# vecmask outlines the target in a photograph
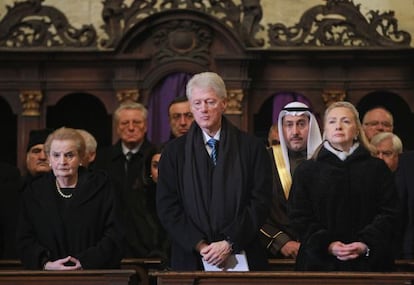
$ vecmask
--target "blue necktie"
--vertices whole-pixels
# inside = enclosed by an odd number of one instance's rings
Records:
[[[216,165],[217,161],[217,146],[218,140],[212,138],[208,140],[207,143],[211,148],[212,149],[211,153],[211,157],[214,165]]]

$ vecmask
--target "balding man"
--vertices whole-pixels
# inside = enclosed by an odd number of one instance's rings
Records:
[[[393,120],[393,116],[390,111],[383,107],[379,106],[371,109],[366,112],[363,118],[362,122],[362,126],[366,136],[370,142],[373,136],[380,132],[393,132],[393,126],[394,122]]]

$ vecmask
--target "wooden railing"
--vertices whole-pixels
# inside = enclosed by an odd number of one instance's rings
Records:
[[[317,285],[323,284],[328,285],[402,285],[413,284],[414,278],[414,273],[410,272],[380,273],[376,273],[366,272],[362,273],[346,272],[262,272],[203,272],[199,271],[195,272],[150,272],[149,275],[157,279],[157,285],[221,285],[225,284],[238,285]]]
[[[135,272],[134,270],[119,270],[90,270],[68,271],[56,271],[26,270],[0,270],[0,285],[64,285],[136,285]]]
[[[414,284],[414,260],[396,260],[396,272],[382,274],[372,273],[309,273],[293,272],[294,260],[288,259],[269,259],[270,271],[264,272],[247,272],[243,273],[231,272],[185,272],[163,271],[161,267],[161,261],[157,259],[136,258],[138,259],[122,259],[121,270],[108,270],[65,272],[35,271],[24,271],[19,260],[0,260],[0,285],[4,284],[53,284],[94,284],[124,284],[128,275],[129,285],[172,284],[211,284],[218,285],[222,283],[229,284],[263,284],[297,284],[301,285],[314,284],[403,284]],[[85,272],[84,283],[77,282]],[[74,283],[68,283],[70,279]],[[8,283],[4,280],[13,281]]]

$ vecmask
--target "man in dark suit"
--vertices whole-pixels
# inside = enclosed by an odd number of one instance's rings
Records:
[[[396,183],[400,198],[402,211],[402,217],[401,221],[402,225],[402,231],[401,235],[402,239],[400,250],[397,254],[397,258],[408,259],[414,259],[414,177],[413,173],[414,165],[414,151],[403,152],[399,157],[398,167],[395,173]]]
[[[144,159],[155,147],[146,139],[147,125],[147,110],[142,104],[134,102],[128,102],[120,105],[114,114],[114,125],[120,139],[116,144],[108,148],[98,150],[95,162],[94,169],[103,169],[107,171],[118,194],[119,201],[121,206],[122,215],[121,219],[124,223],[127,242],[126,246],[125,257],[150,257],[156,255],[157,249],[157,242],[154,236],[157,225],[155,217],[151,214],[156,211],[148,209],[149,205],[147,198],[143,185]]]
[[[271,162],[262,141],[239,130],[224,117],[227,101],[226,87],[220,76],[211,72],[196,74],[187,84],[187,95],[195,120],[188,133],[168,143],[160,159],[157,189],[157,209],[161,222],[170,236],[172,242],[171,249],[171,267],[175,270],[221,270],[227,266],[229,261],[235,258],[235,254],[247,262],[250,270],[262,270],[267,269],[265,249],[258,240],[259,229],[265,220],[269,210],[271,198]]]

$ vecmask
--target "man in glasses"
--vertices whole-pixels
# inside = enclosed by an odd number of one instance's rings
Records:
[[[383,132],[393,132],[393,116],[386,108],[379,106],[371,109],[367,111],[363,117],[362,126],[366,136],[369,141],[378,133]]]

